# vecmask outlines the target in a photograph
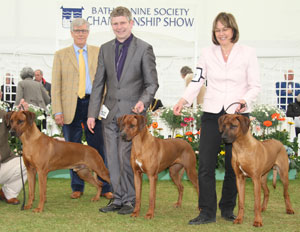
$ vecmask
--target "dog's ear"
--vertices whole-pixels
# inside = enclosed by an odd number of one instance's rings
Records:
[[[138,124],[138,128],[140,132],[146,125],[147,121],[146,117],[145,117],[142,115],[135,115],[136,120],[137,118]]]
[[[120,129],[122,128],[123,120],[125,119],[126,115],[124,115],[122,116],[117,119],[117,123]]]
[[[11,111],[9,113],[8,111],[5,115],[5,122],[7,127],[10,127],[10,121],[11,115],[15,112]]]
[[[248,132],[250,125],[250,119],[247,117],[242,115],[238,115],[240,116],[236,118],[239,120],[240,124],[243,134],[246,134]]]
[[[28,111],[22,111],[24,115],[25,114],[27,122],[30,124],[28,125],[32,125],[35,120],[36,115],[35,114],[35,113]]]
[[[226,113],[224,116],[223,114],[220,118],[219,116],[218,122],[219,128],[219,132],[222,133],[223,131],[223,123],[226,117]]]

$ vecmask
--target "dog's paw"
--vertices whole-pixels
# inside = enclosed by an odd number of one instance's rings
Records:
[[[41,208],[36,208],[32,211],[35,213],[40,213],[44,210]]]
[[[92,198],[91,197],[91,201],[94,202],[99,200],[99,197],[96,196]]]
[[[144,218],[147,219],[152,219],[154,217],[154,213],[147,213]]]
[[[243,219],[238,217],[232,222],[235,224],[242,224],[243,223]]]
[[[262,227],[263,226],[262,221],[254,221],[253,226],[258,227]]]
[[[181,203],[177,202],[174,204],[175,209],[176,208],[180,208],[181,207]]]
[[[139,212],[133,212],[131,215],[131,217],[138,217],[139,216]]]
[[[24,210],[32,209],[30,208],[33,206],[29,205],[26,205],[25,207],[24,205]]]
[[[286,209],[286,213],[289,214],[294,214],[294,210],[292,209]]]

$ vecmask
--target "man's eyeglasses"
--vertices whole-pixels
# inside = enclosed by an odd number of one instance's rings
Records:
[[[90,31],[89,30],[85,30],[83,29],[81,30],[74,30],[72,31],[76,34],[81,34],[79,33],[86,34]]]

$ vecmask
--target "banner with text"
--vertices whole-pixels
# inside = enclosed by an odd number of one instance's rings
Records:
[[[195,1],[191,1],[179,3],[175,1],[170,7],[170,3],[157,0],[147,1],[121,1],[116,5],[113,0],[99,1],[75,1],[69,2],[57,0],[57,44],[58,48],[65,46],[70,43],[71,39],[70,32],[70,24],[73,19],[79,17],[85,18],[91,25],[90,29],[89,42],[100,44],[114,38],[110,23],[110,14],[113,9],[120,5],[127,7],[131,11],[134,22],[133,33],[142,37],[142,40],[162,46],[162,42],[167,42],[164,46],[169,47],[180,46],[181,42],[185,45],[190,44],[194,44],[197,39],[197,6]]]

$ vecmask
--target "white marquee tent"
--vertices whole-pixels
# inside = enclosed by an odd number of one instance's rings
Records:
[[[214,17],[221,11],[230,12],[236,17],[240,31],[240,38],[239,42],[256,48],[259,59],[263,90],[257,102],[261,103],[276,104],[275,82],[283,80],[283,74],[289,69],[293,69],[295,73],[295,80],[300,82],[300,39],[299,22],[300,0],[263,0],[244,1],[238,0],[188,0],[184,1],[174,0],[160,0],[145,1],[121,0],[117,1],[109,0],[96,1],[92,0],[56,0],[13,0],[7,1],[1,0],[0,14],[2,25],[2,32],[0,36],[0,72],[1,78],[6,72],[11,72],[17,81],[21,69],[25,66],[30,66],[34,69],[43,69],[45,79],[51,83],[51,71],[54,52],[60,48],[71,44],[67,22],[66,9],[81,9],[82,17],[88,18],[92,24],[88,44],[99,45],[115,37],[111,31],[108,18],[110,9],[119,5],[128,6],[133,12],[136,20],[133,33],[152,44],[157,58],[157,65],[160,86],[156,97],[162,99],[164,105],[174,105],[184,89],[184,84],[179,74],[180,68],[185,65],[194,67],[201,48],[211,44],[211,28]]]

